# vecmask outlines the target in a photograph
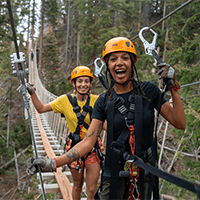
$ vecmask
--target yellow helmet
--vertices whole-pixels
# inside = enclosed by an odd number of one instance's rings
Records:
[[[102,54],[102,58],[104,62],[105,62],[105,61],[104,57],[110,53],[116,52],[119,51],[123,51],[133,53],[135,56],[135,62],[134,62],[135,64],[137,60],[137,56],[136,52],[135,47],[132,42],[132,41],[127,38],[123,37],[116,37],[114,38],[113,38],[107,41],[105,45],[104,44],[104,48]]]
[[[93,75],[91,71],[88,67],[84,66],[78,66],[74,68],[71,74],[71,83],[73,83],[73,79],[81,76],[86,76],[91,77],[91,80],[93,80]]]

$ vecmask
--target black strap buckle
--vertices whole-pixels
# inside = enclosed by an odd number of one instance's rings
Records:
[[[125,145],[122,144],[116,141],[113,141],[111,144],[110,149],[111,147],[111,151],[112,150],[115,148],[119,150],[120,150],[120,154],[124,152],[125,148]]]
[[[125,100],[121,97],[117,97],[115,100],[115,107],[118,108],[122,105],[124,104]]]
[[[125,100],[121,97],[117,97],[115,101],[115,108],[117,108],[122,115],[125,115],[128,111],[124,105]]]
[[[74,112],[77,113],[81,111],[81,110],[80,106],[75,106],[73,109]]]
[[[87,106],[86,104],[83,108],[83,109],[85,112],[89,112],[89,105]]]
[[[81,119],[78,120],[78,124],[79,126],[83,125],[84,121]]]

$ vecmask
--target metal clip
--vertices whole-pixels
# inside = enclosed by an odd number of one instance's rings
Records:
[[[101,58],[96,58],[94,62],[95,66],[95,70],[94,75],[97,77],[101,76],[101,73],[105,65],[105,64]],[[101,66],[99,67],[100,66],[96,63],[99,61],[101,62]]]
[[[158,34],[156,32],[151,29],[149,29],[149,27],[145,27],[141,29],[139,33],[139,37],[143,43],[145,51],[146,54],[149,55],[153,56],[152,52],[155,51],[157,54],[156,47],[157,38]],[[147,30],[148,29],[154,34],[154,37],[152,43],[148,44],[150,43],[144,39],[143,34],[142,36],[143,31]]]

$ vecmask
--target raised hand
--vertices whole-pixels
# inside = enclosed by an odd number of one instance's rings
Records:
[[[163,78],[166,85],[166,90],[164,91],[168,91],[172,89],[172,88],[176,90],[179,90],[180,88],[180,84],[176,81],[175,76],[175,71],[169,64],[165,63],[162,63],[158,64],[158,66],[160,69],[157,74],[159,75],[159,79],[162,79]]]
[[[26,83],[26,88],[30,95],[32,95],[36,90],[35,86],[33,85],[35,84],[30,83]]]

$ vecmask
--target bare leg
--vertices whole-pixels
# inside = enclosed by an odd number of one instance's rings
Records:
[[[87,196],[87,200],[93,200],[94,198],[94,196],[97,190],[97,185],[99,177],[100,168],[100,164],[98,163],[94,163],[96,164],[87,164],[85,165],[86,171],[86,188]]]
[[[77,200],[81,199],[81,195],[83,183],[84,176],[83,175],[84,169],[82,166],[80,173],[78,172],[80,171],[73,168],[71,168],[71,172],[73,180],[72,196],[73,200]]]

